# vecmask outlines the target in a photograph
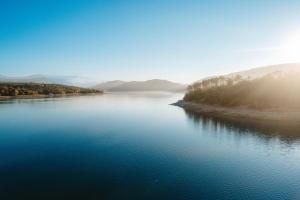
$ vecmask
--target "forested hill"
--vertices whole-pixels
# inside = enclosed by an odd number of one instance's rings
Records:
[[[95,89],[90,89],[71,86],[68,86],[56,84],[49,84],[27,83],[0,83],[0,96],[26,96],[26,95],[30,96],[45,95],[59,95],[86,94],[101,93],[103,92]]]
[[[194,83],[188,87],[188,91],[184,97],[184,101],[189,102],[193,102],[203,104],[218,105],[226,107],[247,107],[259,109],[294,109],[300,109],[300,73],[293,73],[275,72],[259,78],[253,79],[244,79],[239,75],[230,78],[222,76],[209,79],[199,82]]]

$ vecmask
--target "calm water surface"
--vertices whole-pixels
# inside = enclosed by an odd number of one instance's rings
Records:
[[[85,199],[156,199],[213,200],[217,199],[232,200],[271,200],[300,199],[300,140],[296,137],[286,137],[272,129],[271,133],[266,130],[260,131],[256,129],[209,119],[186,112],[180,108],[168,105],[179,99],[183,95],[159,94],[107,94],[102,96],[27,100],[0,101],[0,199],[8,200],[15,199]]]

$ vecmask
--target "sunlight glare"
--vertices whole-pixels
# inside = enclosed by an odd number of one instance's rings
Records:
[[[287,58],[291,61],[300,61],[300,30],[296,32],[292,34],[291,34],[283,41],[280,50],[281,48],[281,53],[283,57]]]

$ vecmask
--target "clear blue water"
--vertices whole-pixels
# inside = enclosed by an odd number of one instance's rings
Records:
[[[130,94],[108,94],[100,96],[27,100],[0,101],[0,199],[64,199],[118,199],[156,199],[213,200],[217,199],[232,200],[271,200],[300,199],[300,140],[296,137],[285,137],[273,130],[271,134],[266,130],[260,130],[206,118],[188,113],[178,107],[167,105],[180,99],[182,95],[160,94]]]

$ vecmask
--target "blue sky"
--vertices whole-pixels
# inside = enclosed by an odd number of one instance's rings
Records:
[[[284,1],[268,0],[236,1],[230,0],[217,1],[185,0],[61,0],[0,0],[0,74],[9,75],[47,74],[52,75],[78,75],[96,78],[102,81],[115,79],[132,80],[140,80],[156,78],[160,78],[189,83],[204,77],[247,69],[253,67],[279,63],[300,62],[300,2],[289,0]]]

